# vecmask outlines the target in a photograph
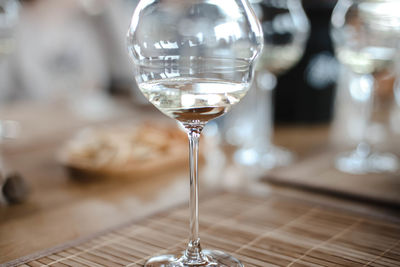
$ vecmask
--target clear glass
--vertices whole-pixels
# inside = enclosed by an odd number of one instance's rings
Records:
[[[19,16],[19,3],[15,0],[0,0],[0,82],[0,103],[7,101],[11,94],[11,86],[10,69],[9,59],[15,48],[14,32]]]
[[[11,91],[9,79],[9,56],[13,53],[15,44],[14,36],[14,32],[19,16],[19,3],[15,0],[0,0],[0,82],[0,105],[8,100]],[[0,188],[2,183],[1,178],[6,174],[1,151],[1,146],[4,139],[9,138],[14,138],[16,133],[17,126],[17,122],[7,120],[0,116]]]
[[[233,126],[228,131],[228,140],[235,145],[241,147],[235,154],[234,158],[239,164],[255,166],[261,170],[269,169],[291,163],[293,159],[293,154],[285,148],[277,147],[272,143],[273,135],[273,92],[277,83],[277,77],[295,65],[302,57],[309,34],[309,23],[300,0],[252,0],[253,5],[262,24],[264,36],[264,48],[256,69],[254,88],[251,93],[235,111],[232,115],[234,121]]]
[[[128,35],[128,49],[135,66],[135,78],[141,91],[150,102],[166,115],[179,121],[186,129],[189,139],[190,175],[190,234],[187,249],[180,255],[165,255],[154,257],[148,260],[145,266],[149,267],[160,266],[168,267],[183,266],[243,266],[238,260],[224,252],[201,249],[199,234],[199,217],[198,200],[199,188],[197,167],[199,138],[202,130],[207,122],[224,114],[247,93],[253,78],[255,60],[262,49],[263,41],[261,26],[252,8],[247,0],[226,0],[222,1],[212,0],[141,0],[133,15]]]
[[[383,75],[393,75],[394,65],[399,41],[400,23],[400,17],[398,13],[400,2],[396,0],[340,0],[333,11],[331,23],[332,27],[331,35],[334,42],[336,55],[338,59],[351,73],[348,86],[353,101],[358,104],[363,114],[363,135],[359,143],[354,151],[342,153],[337,158],[335,162],[336,167],[341,171],[355,174],[374,173],[398,170],[398,158],[392,154],[373,151],[367,139],[367,132],[372,113],[376,91],[376,77]]]
[[[14,29],[18,21],[19,15],[19,6],[18,1],[14,0],[0,0],[0,63],[3,58],[11,53],[14,49],[14,41],[13,37]]]
[[[64,106],[80,117],[94,121],[109,117],[114,110],[110,99],[106,94],[106,89],[110,85],[115,57],[109,59],[108,50],[116,51],[114,46],[103,40],[103,38],[124,44],[125,32],[122,33],[119,41],[113,18],[106,17],[105,10],[110,13],[113,8],[106,8],[112,1],[80,1],[37,1],[34,8],[27,8],[22,17],[20,26],[18,30],[18,40],[17,45],[18,55],[16,59],[18,66],[18,74],[23,85],[23,96],[35,101],[43,101],[55,103]],[[46,16],[38,16],[40,14],[45,12]],[[108,33],[113,29],[113,35]]]

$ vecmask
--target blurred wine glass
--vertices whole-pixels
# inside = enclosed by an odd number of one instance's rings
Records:
[[[10,84],[11,84],[9,72],[10,67],[9,64],[9,58],[14,50],[15,46],[14,33],[15,27],[18,21],[19,15],[19,6],[18,1],[14,0],[0,0],[0,82],[0,102],[3,102],[10,96],[11,92]]]
[[[111,105],[108,97],[105,93],[109,82],[109,73],[108,62],[105,57],[106,53],[103,48],[104,43],[99,32],[96,27],[100,24],[94,18],[101,15],[95,13],[107,8],[100,5],[103,1],[96,1],[98,10],[91,10],[89,6],[85,6],[78,0],[57,2],[50,0],[43,0],[34,2],[22,10],[21,22],[18,31],[17,54],[18,74],[24,90],[24,97],[41,102],[60,104],[80,116],[92,120],[101,119],[111,113]]]
[[[397,56],[396,65],[396,73],[395,80],[393,88],[394,101],[389,117],[390,128],[394,135],[394,137],[398,136],[400,133],[400,58],[398,57]]]
[[[332,29],[331,34],[334,42],[337,59],[349,70],[348,88],[353,102],[358,108],[362,115],[358,124],[361,134],[359,142],[355,150],[341,154],[337,158],[335,164],[338,169],[344,172],[359,174],[374,172],[396,171],[398,167],[398,158],[392,154],[373,151],[368,139],[368,135],[374,103],[378,94],[377,88],[377,78],[386,75],[393,75],[394,66],[399,40],[400,18],[398,11],[400,7],[400,2],[393,0],[382,0],[378,1],[366,0],[339,0],[332,14]]]
[[[253,87],[248,96],[238,108],[231,117],[233,126],[226,132],[228,142],[241,148],[235,153],[234,160],[240,164],[260,167],[264,170],[286,165],[292,162],[293,156],[291,152],[284,148],[278,147],[272,143],[273,135],[273,92],[277,82],[277,77],[295,65],[302,57],[309,34],[309,23],[300,0],[252,0],[252,4],[262,25],[264,36],[264,49],[257,67]]]
[[[8,78],[9,64],[8,60],[9,56],[14,50],[14,30],[18,21],[19,13],[19,3],[15,0],[0,0],[0,104],[6,101],[11,90]],[[9,138],[13,138],[16,136],[17,122],[7,120],[2,116],[0,116],[0,184],[1,182],[1,176],[4,175],[4,165],[1,150],[1,145],[4,139]]]
[[[19,13],[19,6],[18,1],[14,0],[0,0],[0,61],[3,61],[4,57],[11,53],[14,47],[14,40],[13,35],[15,27],[18,21]]]

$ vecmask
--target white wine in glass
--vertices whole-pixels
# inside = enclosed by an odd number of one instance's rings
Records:
[[[197,121],[201,124],[224,114],[245,95],[248,89],[248,84],[236,83],[229,81],[209,79],[201,79],[191,78],[173,79],[156,80],[139,84],[139,88],[150,102],[164,113],[169,116],[183,123],[189,123]]]
[[[349,48],[343,46],[337,48],[336,51],[338,59],[341,63],[347,66],[354,72],[360,74],[376,74],[382,72],[387,71],[394,67],[394,65],[396,54],[396,49],[392,48],[382,47],[377,47],[371,46],[359,49]]]
[[[199,223],[198,194],[199,190],[197,166],[198,156],[198,145],[201,132],[207,122],[222,115],[227,112],[244,97],[250,86],[253,79],[255,61],[263,47],[263,39],[261,26],[247,0],[227,0],[221,1],[199,0],[141,0],[133,15],[131,25],[128,32],[128,51],[134,63],[135,75],[139,88],[147,99],[164,114],[179,121],[186,129],[189,139],[190,183],[190,235],[186,250],[181,253],[152,257],[146,262],[145,267],[224,266],[228,267],[243,266],[236,258],[223,252],[214,250],[202,250],[199,235]]]

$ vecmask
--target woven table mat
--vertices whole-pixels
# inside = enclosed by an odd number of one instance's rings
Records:
[[[203,248],[223,250],[239,258],[245,266],[393,266],[400,266],[400,224],[365,215],[280,196],[259,197],[230,193],[223,193],[202,201],[200,205],[200,232]],[[188,231],[188,211],[186,207],[178,207],[171,210],[151,216],[136,223],[129,224],[101,234],[91,239],[47,253],[35,258],[27,259],[18,263],[14,262],[13,266],[141,266],[149,256],[184,250],[187,241]]]
[[[393,173],[374,173],[359,175],[348,174],[341,172],[335,168],[334,161],[337,154],[329,152],[322,152],[292,165],[274,170],[268,173],[263,179],[268,182],[298,188],[337,195],[360,200],[367,202],[372,202],[394,207],[400,208],[400,171]]]

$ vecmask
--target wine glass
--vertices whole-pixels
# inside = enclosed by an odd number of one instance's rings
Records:
[[[356,174],[361,174],[373,172],[377,173],[389,171],[396,171],[398,167],[398,158],[392,154],[373,151],[368,140],[368,134],[373,108],[373,103],[376,96],[376,76],[393,75],[394,63],[399,39],[400,17],[397,13],[400,7],[400,3],[395,0],[339,0],[333,12],[331,21],[332,27],[331,34],[334,42],[337,59],[349,70],[349,79],[348,84],[350,94],[355,105],[357,105],[363,115],[360,125],[362,136],[359,143],[354,151],[343,153],[336,158],[335,166],[341,171]]]
[[[0,104],[7,101],[10,96],[11,92],[9,77],[9,65],[8,58],[14,50],[14,43],[15,45],[14,35],[15,27],[18,21],[19,15],[19,3],[15,0],[0,0],[0,78],[1,82],[0,87]],[[1,147],[3,139],[15,137],[15,133],[17,122],[6,120],[0,116],[0,181],[2,176],[5,173]]]
[[[15,46],[14,33],[16,25],[18,21],[19,15],[19,6],[18,1],[14,0],[0,0],[0,78],[1,82],[0,87],[0,103],[10,98],[11,92],[11,85],[9,57],[13,53]]]
[[[282,74],[296,64],[302,56],[309,33],[309,23],[302,6],[300,0],[251,0],[258,16],[261,21],[264,35],[264,49],[262,53],[256,69],[254,88],[248,96],[232,116],[235,116],[233,126],[229,132],[229,139],[241,147],[234,155],[235,161],[241,164],[248,165],[252,165],[266,169],[270,169],[279,166],[283,166],[292,162],[293,156],[289,150],[276,146],[272,143],[273,133],[273,92],[277,83],[277,77]]]
[[[14,45],[14,40],[13,38],[15,27],[18,21],[19,15],[19,5],[18,1],[14,0],[0,0],[0,59],[9,54],[13,51]]]
[[[154,257],[148,260],[145,266],[149,267],[160,266],[243,266],[238,260],[224,252],[211,250],[202,250],[200,245],[198,215],[198,147],[200,134],[207,122],[224,114],[246,94],[252,81],[255,59],[262,49],[263,41],[261,26],[248,0],[226,0],[222,1],[210,0],[165,0],[161,1],[141,0],[133,15],[128,35],[128,49],[135,66],[135,78],[141,91],[149,101],[163,113],[181,123],[186,130],[189,138],[190,184],[190,234],[188,246],[182,255],[166,255]]]

